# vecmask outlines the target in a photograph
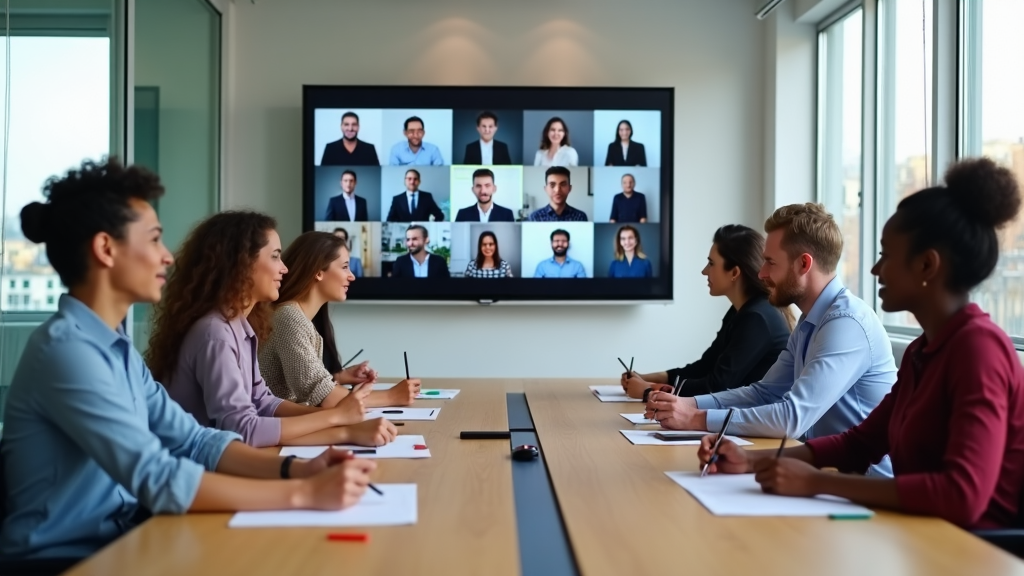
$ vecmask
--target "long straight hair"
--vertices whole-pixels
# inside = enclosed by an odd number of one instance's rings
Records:
[[[482,269],[483,266],[486,259],[482,252],[482,244],[485,237],[489,237],[494,241],[495,249],[492,259],[496,268],[500,267],[501,258],[500,255],[498,241],[495,234],[490,231],[483,231],[478,238],[478,247],[475,262],[477,269]]]
[[[646,259],[647,257],[643,251],[641,239],[639,232],[635,227],[629,225],[625,225],[620,227],[616,233],[614,240],[615,259],[621,261],[625,259],[626,255],[621,243],[621,234],[625,231],[631,231],[636,239],[635,256],[641,259]]]
[[[759,272],[764,262],[765,237],[754,229],[741,225],[727,225],[719,228],[715,233],[713,241],[719,253],[723,259],[723,266],[728,272],[739,266],[745,295],[748,299],[758,296],[768,297],[770,291],[763,281],[759,277]],[[787,306],[779,308],[791,330],[795,327],[796,320],[790,308]]]
[[[301,299],[308,295],[315,285],[317,272],[326,271],[330,264],[342,256],[342,250],[348,251],[347,243],[344,239],[327,232],[311,231],[301,235],[293,241],[283,253],[282,258],[289,270],[282,282],[278,299],[273,305],[275,309],[284,303]],[[323,339],[323,358],[325,366],[332,374],[341,371],[341,365],[332,324],[330,320],[328,303],[324,303],[313,317],[312,322],[317,331]]]

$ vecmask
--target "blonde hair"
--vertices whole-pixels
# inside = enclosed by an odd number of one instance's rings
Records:
[[[782,246],[790,257],[795,259],[804,253],[810,253],[819,269],[828,274],[835,271],[843,250],[843,237],[838,225],[822,204],[814,203],[786,205],[776,210],[766,221],[764,227],[766,233],[783,230]]]
[[[636,241],[635,256],[641,259],[645,259],[647,258],[643,251],[640,235],[638,230],[632,226],[626,225],[619,228],[615,235],[613,241],[615,253],[615,259],[621,261],[625,259],[625,252],[621,245],[621,241],[620,239],[622,231],[631,231],[633,234]]]

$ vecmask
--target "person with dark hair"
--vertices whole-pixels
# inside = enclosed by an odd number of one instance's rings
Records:
[[[619,228],[613,240],[614,252],[614,258],[609,266],[608,277],[613,278],[649,278],[653,276],[653,269],[650,261],[643,250],[639,231],[635,227],[627,225]]]
[[[359,127],[359,116],[352,112],[347,112],[342,115],[341,124],[342,138],[327,144],[322,155],[320,165],[379,166],[380,162],[374,145],[358,139]]]
[[[614,223],[647,223],[647,207],[646,198],[643,193],[635,191],[636,182],[633,174],[624,174],[620,179],[622,191],[613,197],[612,206],[609,222]]]
[[[842,255],[843,235],[833,216],[821,204],[809,203],[780,207],[765,221],[764,263],[758,275],[769,288],[769,303],[781,307],[796,305],[803,314],[785,349],[760,381],[726,391],[683,398],[661,390],[649,394],[646,414],[670,429],[721,431],[730,408],[734,409],[729,425],[730,434],[758,437],[817,438],[839,433],[861,423],[889,392],[896,379],[896,367],[888,334],[872,307],[845,288],[835,271]],[[871,475],[892,476],[891,465],[887,458],[871,467]]]
[[[484,111],[477,117],[476,128],[480,138],[466,145],[463,163],[467,165],[510,165],[512,162],[507,144],[494,138],[498,130],[498,117],[492,112]]]
[[[266,340],[270,329],[270,303],[278,298],[280,282],[287,269],[281,259],[281,248],[274,218],[256,212],[228,212],[216,214],[199,223],[184,240],[168,280],[165,298],[155,309],[154,328],[146,355],[153,372],[166,386],[169,394],[201,424],[240,434],[244,442],[256,447],[283,445],[354,444],[377,446],[392,441],[396,429],[385,419],[365,420],[362,399],[370,392],[370,386],[334,408],[322,409],[273,396],[261,375],[257,356],[258,340]]]
[[[404,142],[400,141],[393,145],[390,153],[389,164],[396,166],[421,165],[440,166],[445,164],[439,148],[435,145],[424,141],[425,131],[425,125],[421,118],[414,116],[405,120],[403,133],[406,138]]]
[[[721,327],[710,346],[699,359],[681,368],[647,374],[621,375],[620,380],[628,395],[635,398],[642,398],[646,388],[671,392],[677,377],[681,383],[679,396],[689,397],[728,390],[760,381],[785,349],[792,330],[793,317],[787,308],[778,308],[769,303],[769,290],[757,275],[763,265],[764,236],[752,229],[741,225],[727,225],[716,230],[703,273],[707,278],[709,293],[713,296],[724,296],[732,303],[722,320]]]
[[[464,276],[472,278],[513,278],[511,267],[508,262],[501,258],[499,250],[497,236],[491,231],[485,231],[480,234],[478,241],[477,255],[467,266]]]
[[[364,222],[369,220],[367,205],[366,199],[355,194],[357,182],[357,174],[351,170],[345,170],[340,177],[340,186],[342,194],[331,197],[328,201],[328,205],[324,219],[328,221],[354,221]]]
[[[87,161],[61,178],[51,178],[44,187],[48,202],[27,204],[21,212],[23,234],[31,241],[46,244],[47,256],[69,292],[60,298],[58,311],[32,333],[20,358],[7,393],[0,466],[5,508],[0,527],[0,557],[33,573],[57,573],[108,544],[152,514],[218,511],[305,509],[337,510],[357,503],[368,485],[372,462],[351,459],[351,453],[333,449],[312,460],[285,458],[244,445],[236,434],[202,427],[178,405],[154,379],[122,327],[132,304],[158,302],[172,256],[162,242],[162,228],[151,203],[165,192],[157,176],[138,166],[125,167],[113,158],[100,163]]]
[[[477,199],[478,203],[459,210],[455,218],[455,222],[515,222],[514,214],[511,209],[493,203],[493,195],[499,191],[495,183],[493,170],[482,168],[474,171],[472,178],[473,186],[473,192]]]
[[[535,155],[534,166],[578,166],[579,162],[578,152],[571,145],[569,129],[566,123],[560,117],[553,117],[545,123],[542,133],[540,148]]]
[[[352,255],[349,260],[349,269],[356,278],[360,278],[364,276],[364,273],[360,258],[356,256]],[[333,235],[343,240],[346,248],[351,255],[351,245],[348,231],[344,228],[340,227],[336,227],[333,231]],[[286,276],[285,282],[287,282],[287,278]]]
[[[571,181],[571,174],[568,168],[561,166],[552,166],[545,171],[545,191],[549,199],[549,204],[532,212],[528,218],[530,222],[572,221],[583,222],[588,221],[587,213],[568,205],[567,200],[572,190]]]
[[[624,119],[619,122],[614,140],[609,144],[605,162],[605,166],[647,166],[645,149],[643,144],[632,140],[633,130],[630,121]]]
[[[712,472],[741,473],[753,471],[764,492],[792,496],[834,495],[870,507],[938,517],[966,529],[1018,527],[1024,482],[1024,371],[1011,339],[970,298],[970,292],[992,274],[1000,254],[997,230],[1014,219],[1021,210],[1021,192],[1012,172],[985,158],[960,161],[947,169],[944,186],[929,188],[904,198],[881,232],[881,255],[871,272],[878,278],[882,310],[892,313],[904,311],[912,313],[924,332],[906,350],[896,383],[880,405],[861,423],[840,434],[810,439],[806,445],[784,449],[781,459],[762,451],[746,451],[724,440]],[[889,454],[895,474],[892,479],[867,478],[857,475]],[[698,457],[708,460],[710,443],[705,438]],[[826,467],[838,468],[843,474],[821,472]]]
[[[406,231],[406,243],[407,253],[397,258],[393,264],[391,278],[450,278],[447,260],[442,256],[428,252],[426,247],[429,243],[429,234],[426,228],[420,225],[412,225]]]
[[[542,261],[537,264],[533,277],[538,278],[587,278],[586,270],[582,263],[568,256],[570,245],[570,233],[563,229],[556,229],[550,234],[550,238],[553,257]]]
[[[421,176],[418,170],[410,169],[405,172],[404,181],[406,191],[394,196],[386,220],[387,222],[445,221],[446,217],[443,211],[437,204],[430,192],[420,190]]]
[[[329,302],[346,301],[348,288],[355,278],[351,272],[347,245],[336,236],[323,232],[306,232],[298,237],[283,254],[283,261],[290,266],[273,307],[273,323],[269,338],[260,345],[258,354],[262,373],[271,391],[278,397],[306,405],[330,408],[338,405],[353,394],[346,386],[371,386],[377,375],[366,361],[348,368],[342,369],[328,307]],[[372,391],[363,400],[364,405],[372,407],[410,405],[420,390],[420,380],[410,378],[386,391]]]

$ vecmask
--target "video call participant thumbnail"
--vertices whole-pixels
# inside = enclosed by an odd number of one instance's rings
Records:
[[[418,170],[410,169],[405,174],[404,181],[406,192],[394,196],[386,220],[390,222],[437,221],[446,221],[444,213],[434,200],[433,195],[429,192],[419,190],[421,176]]]
[[[361,278],[364,274],[361,262],[361,258],[351,253],[351,245],[349,241],[349,236],[348,231],[344,228],[338,227],[333,230],[333,235],[340,238],[344,241],[346,250],[350,251],[349,268],[356,278]]]
[[[539,262],[535,268],[534,278],[587,278],[584,266],[578,261],[571,258],[567,255],[570,245],[570,235],[568,231],[561,229],[557,229],[551,233],[550,237],[553,254],[552,258]]]
[[[621,179],[622,191],[613,197],[612,206],[609,222],[614,223],[647,223],[647,204],[645,194],[635,191],[636,180],[632,174],[624,174]]]
[[[329,221],[369,221],[366,199],[355,194],[357,182],[357,174],[353,171],[347,170],[342,173],[340,181],[341,194],[329,198],[324,220]]]
[[[473,174],[473,193],[479,201],[475,204],[459,210],[456,217],[455,222],[514,222],[514,212],[510,209],[493,203],[493,196],[498,192],[498,188],[495,184],[493,171],[484,168],[475,170]]]
[[[407,119],[404,123],[404,133],[407,142],[397,142],[390,151],[389,164],[398,166],[413,165],[423,165],[440,166],[445,164],[439,148],[435,145],[424,141],[425,131],[425,125],[421,118],[414,116]]]
[[[374,145],[358,139],[359,125],[359,116],[352,112],[346,112],[341,119],[342,138],[326,145],[319,165],[379,166],[380,162]]]
[[[498,118],[493,112],[485,111],[478,116],[476,126],[480,139],[466,145],[463,163],[467,165],[510,165],[512,162],[507,144],[494,139],[498,129]]]
[[[631,123],[627,120],[623,120],[618,123],[616,138],[609,144],[605,162],[605,166],[636,166],[647,167],[647,162],[644,144],[632,140],[633,129]]]
[[[579,153],[571,146],[569,129],[565,122],[559,117],[553,117],[547,121],[542,133],[540,148],[535,155],[534,166],[579,166]]]
[[[429,239],[428,230],[422,225],[411,225],[406,232],[406,245],[408,253],[397,258],[393,265],[391,276],[395,278],[450,278],[447,261],[441,256],[429,253],[426,249]]]
[[[479,235],[476,259],[470,261],[465,272],[464,276],[474,278],[511,278],[513,275],[510,264],[500,256],[497,237],[492,231],[484,231]]]
[[[619,228],[615,238],[615,257],[610,264],[608,274],[612,278],[649,278],[653,276],[652,264],[643,251],[640,234],[636,228],[628,225]]]
[[[587,222],[588,218],[586,213],[567,204],[567,200],[572,190],[570,172],[567,168],[560,166],[551,166],[545,173],[545,191],[549,198],[549,205],[536,210],[529,216],[528,221],[535,222],[566,221]]]

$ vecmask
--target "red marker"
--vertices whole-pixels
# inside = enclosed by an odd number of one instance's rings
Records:
[[[369,542],[369,534],[363,533],[332,533],[327,535],[327,539],[330,541],[361,542]]]
[[[418,445],[414,445],[414,450],[426,450],[428,449],[426,445],[416,444]]]

